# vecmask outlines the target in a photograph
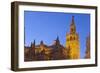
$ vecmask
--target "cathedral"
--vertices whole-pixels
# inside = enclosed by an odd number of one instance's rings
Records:
[[[65,51],[66,51],[65,47],[63,47],[60,43],[59,38],[58,36],[56,40],[54,40],[54,43],[50,46],[45,45],[42,40],[39,45],[35,45],[35,40],[33,43],[32,42],[30,47],[25,47],[24,52],[24,61],[39,61],[43,60],[41,61],[46,60],[61,60],[66,59],[66,56]]]
[[[35,45],[35,39],[34,42],[29,46],[25,46],[24,49],[25,47],[24,52],[24,61],[34,61],[49,60],[56,60],[71,59],[80,59],[80,45],[79,36],[77,32],[76,33],[76,28],[74,18],[74,16],[72,16],[72,18],[70,26],[70,31],[66,34],[65,39],[66,37],[66,41],[65,44],[66,42],[65,46],[61,45],[58,35],[55,41],[54,39],[54,41],[52,45],[47,45],[43,43],[45,42],[41,41],[39,45]]]

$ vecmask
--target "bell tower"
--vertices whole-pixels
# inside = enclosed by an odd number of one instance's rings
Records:
[[[80,57],[80,47],[79,36],[77,32],[76,33],[76,28],[74,18],[74,16],[72,16],[72,20],[70,26],[70,32],[66,34],[66,45],[65,45],[67,50],[70,50],[69,57],[70,55],[70,59],[79,59]],[[69,47],[70,47],[70,48],[69,49]]]

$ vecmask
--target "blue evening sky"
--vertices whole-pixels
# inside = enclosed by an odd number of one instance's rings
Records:
[[[90,14],[84,14],[80,13],[82,14],[76,13],[70,13],[54,12],[46,12],[30,11],[25,11],[24,14],[25,18],[24,16],[25,28],[25,46],[30,46],[31,42],[35,41],[34,40],[36,41],[36,45],[41,43],[39,42],[42,40],[43,40],[45,44],[50,45],[52,45],[53,41],[57,38],[58,35],[59,37],[60,43],[64,46],[65,46],[66,38],[66,33],[68,33],[70,29],[70,25],[72,18],[73,15],[74,17],[74,19],[76,27],[76,31],[79,35],[80,42],[80,46],[81,58],[83,58],[85,54],[86,44],[86,37],[89,35],[90,31]]]

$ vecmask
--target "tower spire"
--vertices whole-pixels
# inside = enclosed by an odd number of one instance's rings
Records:
[[[57,36],[56,43],[56,44],[60,44],[59,37],[60,36]]]
[[[76,32],[76,28],[74,20],[74,16],[72,16],[72,19],[70,27],[70,33],[75,33]]]
[[[59,41],[59,37],[58,35],[56,40]]]
[[[35,47],[35,39],[33,43],[34,45]]]
[[[31,47],[34,48],[35,46],[35,39],[34,42],[31,42]]]

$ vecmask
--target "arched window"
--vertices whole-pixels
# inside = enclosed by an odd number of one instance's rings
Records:
[[[70,40],[72,40],[72,36],[71,35]]]
[[[75,41],[75,36],[73,38]]]

